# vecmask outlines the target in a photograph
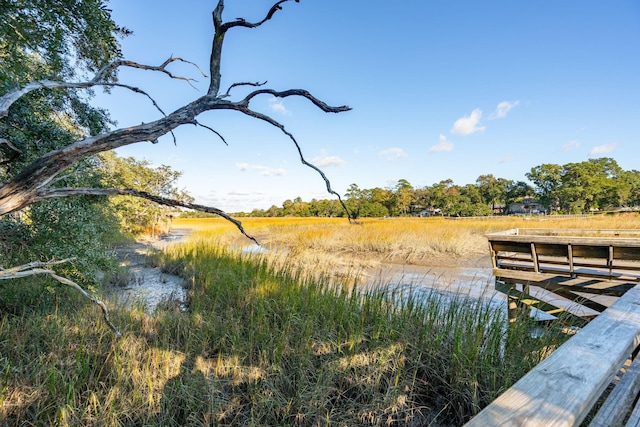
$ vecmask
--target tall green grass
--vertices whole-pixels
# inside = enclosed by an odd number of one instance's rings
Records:
[[[278,268],[259,258],[231,253],[204,241],[173,246],[157,260],[166,271],[183,275],[190,286],[187,311],[166,308],[149,317],[142,309],[116,309],[112,316],[124,334],[116,339],[102,323],[93,306],[50,304],[32,310],[0,311],[0,421],[8,425],[245,425],[338,426],[371,425],[458,425],[463,423],[535,365],[545,353],[564,339],[559,334],[547,333],[542,338],[532,339],[525,319],[507,332],[504,314],[488,301],[475,302],[462,296],[450,297],[439,294],[407,293],[392,287],[364,292],[346,282],[339,287],[323,277],[312,279],[293,266]],[[0,303],[9,291],[4,287]]]

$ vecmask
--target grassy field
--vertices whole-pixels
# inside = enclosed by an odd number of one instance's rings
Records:
[[[274,263],[267,257],[226,250],[225,246],[241,244],[229,225],[217,220],[191,220],[174,224],[198,228],[193,240],[170,248],[155,259],[164,270],[184,276],[188,284],[188,310],[182,311],[169,301],[151,316],[140,308],[112,310],[112,319],[124,334],[117,339],[101,321],[97,309],[74,294],[45,280],[25,279],[9,283],[0,288],[0,425],[140,426],[145,425],[240,425],[343,426],[366,425],[460,425],[514,382],[566,338],[551,328],[539,338],[532,338],[526,318],[507,334],[503,312],[493,304],[433,294],[404,294],[394,290],[362,292],[348,282],[336,287],[336,279],[322,274],[309,275],[292,254],[288,262]],[[637,228],[637,216],[556,223],[525,221],[458,221],[403,219],[349,225],[345,220],[245,220],[245,227],[273,249],[287,247],[332,252],[327,240],[334,242],[340,258],[361,256],[348,246],[356,243],[382,260],[406,256],[408,242],[422,242],[418,250],[435,257],[482,256],[484,232],[512,227]],[[392,237],[406,240],[400,245]]]
[[[288,263],[300,266],[311,266],[312,273],[320,271],[339,277],[355,277],[361,279],[364,271],[374,271],[386,262],[420,266],[446,265],[457,266],[472,265],[489,267],[490,263],[486,233],[514,228],[629,229],[640,229],[640,217],[636,214],[614,215],[601,215],[582,218],[556,218],[552,216],[527,218],[517,217],[500,217],[484,219],[406,218],[372,219],[362,219],[353,224],[342,218],[243,218],[244,229],[260,242],[273,262]],[[233,225],[222,219],[177,219],[173,226],[192,229],[194,238],[212,239],[223,245],[239,248],[253,243],[239,234]]]

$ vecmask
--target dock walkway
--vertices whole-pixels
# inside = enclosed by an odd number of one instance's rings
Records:
[[[581,330],[472,419],[466,426],[577,426],[589,418],[590,426],[640,426],[640,358],[636,357],[640,349],[640,230],[578,230],[517,229],[488,235],[497,289],[507,294],[509,301],[510,321],[514,321],[518,310],[535,308],[572,325],[579,326]]]

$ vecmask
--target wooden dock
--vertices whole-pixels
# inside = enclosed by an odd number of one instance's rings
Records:
[[[511,313],[520,309],[536,308],[554,316],[561,315],[565,321],[582,326],[581,330],[472,419],[466,426],[579,426],[589,417],[589,427],[640,426],[640,358],[636,357],[640,348],[640,230],[563,230],[517,229],[488,235],[497,287],[508,295]],[[577,308],[549,302],[549,295],[601,314],[581,315]],[[545,299],[531,296],[533,287],[544,290]],[[609,305],[597,299],[605,296],[613,300]],[[595,411],[596,402],[601,406]]]
[[[583,326],[591,319],[603,311],[631,288],[640,282],[640,230],[576,230],[554,229],[513,229],[487,235],[489,243],[496,289],[506,294],[509,300],[509,317],[512,322],[519,310],[534,308],[554,317],[562,317],[564,321],[576,326]]]

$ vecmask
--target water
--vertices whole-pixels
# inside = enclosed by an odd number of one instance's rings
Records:
[[[183,278],[174,275],[163,273],[159,267],[151,267],[146,265],[147,257],[150,251],[164,248],[172,244],[184,241],[189,234],[189,230],[176,229],[169,235],[163,236],[157,240],[137,243],[127,247],[118,249],[118,255],[121,260],[121,265],[129,268],[129,280],[125,286],[112,287],[106,292],[114,298],[117,306],[131,307],[141,303],[144,307],[148,314],[153,314],[159,305],[164,303],[184,309],[186,300],[186,291]]]
[[[185,309],[186,293],[184,286],[184,279],[177,276],[164,273],[157,267],[131,266],[130,271],[131,279],[125,287],[112,287],[110,293],[114,298],[117,306],[131,307],[140,304],[144,305],[146,313],[153,314],[157,308],[161,303],[165,303],[179,307],[181,309]]]

